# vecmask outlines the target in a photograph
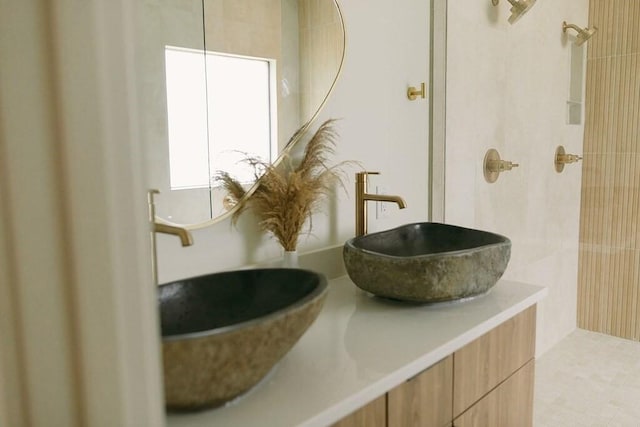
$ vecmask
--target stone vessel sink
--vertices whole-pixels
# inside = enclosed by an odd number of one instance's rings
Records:
[[[444,224],[426,222],[410,224],[389,230],[356,237],[347,241],[344,246],[343,257],[349,277],[359,287],[378,296],[421,303],[447,301],[477,296],[488,291],[504,273],[510,257],[511,243],[508,238],[494,233]]]
[[[318,316],[327,294],[327,279],[322,275],[311,271],[296,269],[254,269],[217,273],[178,281],[159,286],[158,292],[161,320],[165,399],[167,408],[174,411],[187,411],[219,406],[239,396],[257,384],[292,347]]]

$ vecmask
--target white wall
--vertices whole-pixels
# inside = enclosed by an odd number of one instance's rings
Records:
[[[510,237],[513,243],[511,260],[504,277],[549,287],[549,297],[539,305],[537,354],[541,354],[576,327],[576,297],[581,169],[581,165],[569,165],[561,175],[555,172],[553,162],[555,148],[562,143],[569,153],[582,153],[583,126],[565,125],[565,110],[569,87],[570,43],[561,28],[563,19],[586,27],[588,15],[588,0],[540,1],[514,25],[507,24],[510,6],[506,0],[494,8],[489,1],[458,0],[449,2],[448,11],[446,210],[446,222],[494,231]],[[519,163],[520,167],[502,175],[494,185],[485,182],[482,169],[484,155],[488,148],[496,148],[503,158]]]
[[[446,210],[445,219],[449,223],[495,231],[513,239],[512,257],[505,278],[549,286],[549,296],[539,307],[538,354],[542,353],[575,328],[578,226],[581,171],[580,165],[568,165],[563,174],[557,174],[552,166],[556,146],[561,144],[574,154],[582,151],[583,126],[565,125],[565,105],[569,89],[569,41],[561,30],[562,20],[587,25],[588,0],[539,1],[516,25],[508,25],[509,5],[505,0],[496,8],[488,1],[457,0],[449,2],[448,13]],[[371,180],[388,186],[390,193],[405,197],[409,208],[400,212],[391,207],[391,219],[370,222],[371,231],[427,218],[427,144],[420,135],[422,122],[409,117],[413,110],[420,107],[426,124],[427,108],[399,100],[406,86],[426,79],[419,66],[402,66],[407,57],[422,51],[418,44],[428,27],[406,25],[407,15],[426,5],[416,0],[393,2],[360,0],[341,2],[347,30],[347,54],[342,76],[318,122],[331,117],[340,118],[341,139],[336,160],[360,160],[366,169],[383,172],[383,176]],[[250,217],[244,217],[236,230],[226,221],[211,228],[194,232],[195,246],[183,249],[172,236],[158,236],[160,282],[270,260],[281,255],[277,244],[261,234]],[[301,252],[342,243],[353,234],[354,213],[352,179],[353,171],[349,172],[348,195],[341,193],[327,208],[327,212],[314,216],[312,235],[301,240]],[[484,182],[481,163],[488,148],[497,148],[504,158],[520,163],[519,169],[503,174],[495,185]]]
[[[384,1],[349,0],[339,2],[343,12],[347,34],[347,52],[342,74],[335,90],[313,128],[328,118],[340,118],[339,126],[340,138],[336,160],[359,160],[364,168],[381,172],[382,176],[371,179],[372,189],[378,182],[388,187],[390,194],[398,194],[405,198],[409,208],[399,211],[392,205],[390,218],[378,221],[372,219],[369,226],[371,231],[391,227],[409,222],[426,220],[428,204],[427,179],[427,147],[428,105],[426,101],[407,101],[406,96],[407,85],[415,85],[428,80],[428,2],[421,0]],[[242,218],[236,230],[226,221],[207,229],[194,231],[195,246],[182,249],[174,236],[158,236],[159,278],[161,283],[183,277],[242,266],[279,257],[282,251],[275,241],[263,236],[257,229],[249,216]],[[328,203],[326,211],[313,217],[313,234],[302,238],[299,248],[301,252],[343,243],[354,234],[354,210],[353,177],[358,168],[353,168],[348,171],[347,194],[340,191],[337,199]],[[370,212],[376,212],[372,203]]]

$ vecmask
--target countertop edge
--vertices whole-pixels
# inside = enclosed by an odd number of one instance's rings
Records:
[[[538,291],[523,300],[472,328],[448,342],[444,345],[424,355],[415,361],[400,368],[385,378],[329,408],[299,425],[299,427],[326,427],[336,422],[380,396],[435,364],[519,313],[536,304],[548,295],[548,288],[542,286]],[[330,281],[334,282],[344,278],[340,277]]]
[[[329,298],[314,325],[264,381],[231,406],[198,413],[167,416],[167,427],[258,426],[325,427],[331,425],[433,365],[509,319],[541,301],[548,293],[548,289],[542,286],[501,279],[489,294],[468,302],[452,303],[450,311],[445,302],[432,308],[398,305],[371,297],[357,288],[346,275],[329,281]],[[439,336],[424,329],[414,318],[436,322],[431,325],[441,329]],[[315,380],[313,375],[323,375],[320,386],[307,396],[303,389]],[[385,345],[397,350],[384,356],[396,356],[389,365],[388,359],[375,357]],[[395,327],[406,328],[409,332],[408,338],[394,336]],[[366,339],[369,327],[380,337],[371,344]],[[327,368],[335,370],[325,378],[323,369]],[[300,397],[301,407],[295,402]],[[451,320],[460,318],[460,322]]]

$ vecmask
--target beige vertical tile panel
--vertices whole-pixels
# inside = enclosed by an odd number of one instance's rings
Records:
[[[588,52],[589,58],[598,58],[610,55],[613,52],[615,44],[617,19],[614,13],[615,6],[620,0],[590,0],[589,22],[589,26],[595,25],[598,29],[597,37],[594,36],[589,42]],[[577,25],[582,26],[582,24],[577,23]]]
[[[618,24],[616,30],[616,49],[615,54],[626,55],[633,53],[638,53],[640,38],[640,31],[638,27],[640,23],[640,3],[636,0],[617,0],[618,3],[616,13],[619,18]]]
[[[640,226],[640,56],[640,0],[591,0],[589,25],[597,25],[600,31],[589,41],[587,66],[586,113],[581,211],[578,292],[578,325],[583,328],[636,340],[640,339]]]
[[[640,311],[640,306],[639,302],[640,298],[640,291],[638,286],[633,286],[631,295],[629,299],[630,309],[631,313],[636,315],[636,320]],[[634,284],[640,282],[640,251],[636,250],[634,253],[633,265],[635,265],[634,273],[631,280]],[[631,325],[631,339],[638,341],[640,341],[640,322],[634,321]]]
[[[613,96],[611,100],[613,104],[613,115],[611,125],[613,138],[615,143],[613,146],[615,152],[638,152],[638,148],[640,112],[637,105],[640,104],[640,66],[637,54],[613,57],[611,66],[614,74],[614,88]]]

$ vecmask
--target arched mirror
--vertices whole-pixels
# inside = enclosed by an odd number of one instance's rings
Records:
[[[248,155],[275,162],[298,141],[291,137],[297,129],[310,126],[329,96],[340,73],[344,57],[345,43],[344,26],[338,3],[334,0],[146,0],[141,8],[139,39],[143,47],[139,59],[139,94],[143,137],[150,177],[148,187],[161,190],[156,199],[156,213],[161,220],[194,229],[207,226],[229,215],[233,209],[224,205],[224,193],[214,180],[217,170],[229,172],[249,187],[255,184],[253,170],[241,160]]]

